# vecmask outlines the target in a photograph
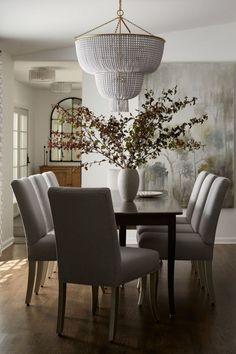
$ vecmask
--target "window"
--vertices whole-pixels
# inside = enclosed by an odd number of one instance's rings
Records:
[[[61,116],[65,115],[65,114],[72,117],[76,115],[76,109],[81,106],[82,100],[76,97],[68,97],[58,102],[54,107],[51,113],[51,127],[50,136],[53,141],[56,136],[57,143],[61,143],[60,142],[64,143],[74,135],[75,131],[72,125],[68,123],[61,123],[60,120]],[[52,148],[50,151],[50,162],[76,162],[80,161],[80,152],[77,150],[68,150],[56,148]],[[67,137],[63,137],[63,133],[67,135]],[[60,137],[58,139],[58,133]]]
[[[28,175],[28,118],[29,115],[28,110],[20,108],[14,108],[13,125],[13,179],[24,177]]]

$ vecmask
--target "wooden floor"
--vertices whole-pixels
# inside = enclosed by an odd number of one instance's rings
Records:
[[[110,296],[109,289],[105,295],[100,294],[100,307],[97,315],[93,317],[90,310],[90,287],[71,285],[68,292],[65,325],[65,336],[61,338],[56,335],[55,331],[57,311],[57,286],[56,273],[46,284],[38,296],[33,295],[32,304],[29,308],[24,305],[27,270],[26,254],[24,245],[16,245],[6,250],[0,260],[0,354],[7,354],[56,354],[67,353],[96,354],[119,353],[166,354],[236,354],[236,245],[220,245],[215,247],[214,268],[214,275],[217,304],[214,309],[209,307],[204,291],[199,288],[197,281],[191,273],[191,267],[189,262],[176,262],[175,291],[177,317],[173,320],[169,319],[166,276],[166,263],[161,270],[158,301],[159,305],[160,323],[154,324],[147,301],[140,310],[137,306],[137,291],[135,282],[129,283],[121,291],[117,333],[115,344],[107,343]]]

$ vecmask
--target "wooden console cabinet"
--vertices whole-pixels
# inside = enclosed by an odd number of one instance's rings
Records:
[[[40,166],[40,173],[50,171],[54,172],[58,180],[60,186],[64,186],[81,187],[81,167],[73,166],[64,166],[49,165],[45,166]]]

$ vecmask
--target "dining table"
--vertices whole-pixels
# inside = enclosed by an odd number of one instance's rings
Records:
[[[167,225],[168,229],[168,285],[169,309],[170,318],[175,318],[174,281],[175,255],[176,235],[176,215],[182,214],[182,209],[178,202],[173,195],[166,192],[154,194],[154,193],[149,196],[146,193],[145,197],[136,197],[133,202],[125,202],[120,196],[118,191],[114,190],[112,193],[112,198],[114,211],[119,233],[119,238],[120,246],[126,246],[126,237],[127,229],[134,229],[139,225]]]

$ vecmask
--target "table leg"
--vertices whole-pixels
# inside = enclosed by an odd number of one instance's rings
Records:
[[[175,254],[176,234],[176,219],[175,215],[171,216],[168,227],[168,284],[169,302],[170,318],[174,318],[175,316],[175,310],[174,289],[174,276],[175,258]]]
[[[120,246],[126,246],[126,225],[120,225],[119,228],[119,238]]]

